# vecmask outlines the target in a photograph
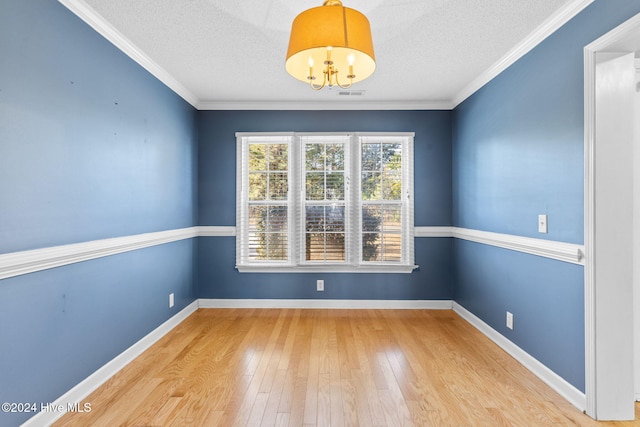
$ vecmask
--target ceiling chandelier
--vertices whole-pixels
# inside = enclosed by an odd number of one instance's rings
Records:
[[[322,6],[307,10],[298,15],[293,21],[287,55],[286,64],[286,71],[296,79],[309,83],[314,90],[336,86],[345,89],[356,83],[369,77],[375,70],[375,60],[369,20],[361,12],[343,6],[341,0],[326,0]]]

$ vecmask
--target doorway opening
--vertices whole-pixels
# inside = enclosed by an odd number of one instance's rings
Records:
[[[633,301],[640,298],[634,288],[640,279],[640,268],[634,268],[634,260],[640,253],[640,225],[636,224],[639,211],[634,212],[640,202],[638,192],[639,164],[634,165],[640,150],[635,143],[640,136],[634,135],[636,118],[640,112],[636,112],[636,52],[640,52],[640,13],[584,48],[585,98],[585,320],[586,413],[596,419],[622,420],[634,418],[634,401],[639,392],[633,373],[640,357],[634,349],[639,347],[640,343],[634,343],[634,324],[639,322],[640,311]]]

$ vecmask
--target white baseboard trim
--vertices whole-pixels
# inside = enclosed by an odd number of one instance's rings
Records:
[[[95,390],[169,332],[198,309],[198,301],[196,300],[141,339],[119,355],[100,368],[88,377],[53,402],[51,407],[64,408],[64,411],[50,411],[40,412],[21,425],[23,427],[33,427],[46,425],[50,425],[65,414],[68,407],[78,403],[82,406],[82,401]]]
[[[514,358],[573,405],[581,411],[584,411],[586,407],[586,395],[583,393],[529,354],[523,350],[459,304],[453,301],[453,310],[464,319],[490,339]]]
[[[199,308],[292,308],[315,309],[452,309],[453,305],[453,300],[341,300],[319,299],[199,299]]]

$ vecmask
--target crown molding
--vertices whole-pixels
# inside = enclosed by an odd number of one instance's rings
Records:
[[[198,98],[190,91],[169,73],[148,56],[138,47],[123,35],[83,0],[57,0],[63,5],[110,42],[137,63],[190,104],[197,109]]]
[[[460,91],[452,100],[392,101],[254,101],[208,101],[200,100],[188,89],[117,30],[83,0],[57,0],[63,5],[173,91],[198,110],[452,110],[531,50],[595,0],[574,0],[566,5],[537,28],[520,43]]]
[[[456,107],[530,51],[551,35],[584,9],[591,4],[595,0],[575,0],[568,3],[544,22],[505,55],[471,82],[455,96],[451,103],[452,109]]]
[[[196,107],[199,110],[450,110],[454,107],[450,101],[360,101],[356,102],[352,101],[247,101],[200,101]]]

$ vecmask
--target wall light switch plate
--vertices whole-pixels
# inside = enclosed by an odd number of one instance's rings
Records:
[[[324,291],[324,280],[317,280],[317,291]]]
[[[545,214],[540,214],[542,215],[538,215],[538,229],[539,233],[548,233],[548,228],[547,215]]]

